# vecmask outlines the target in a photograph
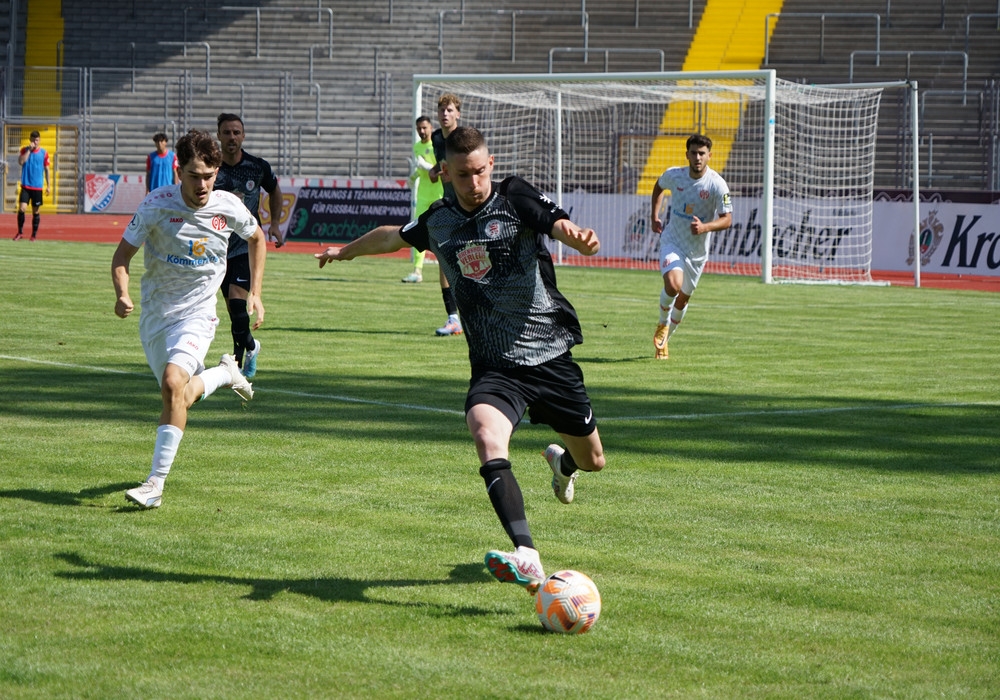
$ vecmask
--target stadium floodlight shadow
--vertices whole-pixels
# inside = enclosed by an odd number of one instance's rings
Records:
[[[134,481],[109,484],[80,490],[76,492],[55,490],[49,491],[38,489],[14,489],[0,491],[0,498],[19,499],[44,504],[62,506],[93,506],[92,499],[102,497],[112,493],[118,493],[135,485]]]
[[[330,577],[298,579],[280,579],[169,572],[140,567],[114,566],[95,563],[76,553],[62,552],[52,556],[76,569],[55,572],[55,576],[63,579],[90,581],[137,581],[172,584],[216,583],[250,588],[243,599],[266,602],[283,592],[295,593],[316,598],[324,602],[356,602],[431,609],[450,616],[491,615],[496,613],[492,608],[465,605],[459,606],[436,603],[386,600],[373,597],[368,593],[382,589],[405,588],[419,586],[458,585],[494,582],[482,564],[457,564],[443,580],[421,579],[391,579],[371,580]]]

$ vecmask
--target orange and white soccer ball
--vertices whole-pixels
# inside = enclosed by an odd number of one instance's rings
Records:
[[[597,621],[601,610],[601,597],[596,585],[587,575],[573,570],[562,570],[551,575],[543,581],[536,595],[535,608],[542,626],[551,631],[570,634],[581,634],[588,631]]]

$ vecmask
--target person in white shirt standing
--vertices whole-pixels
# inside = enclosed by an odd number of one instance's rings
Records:
[[[265,312],[261,298],[267,240],[256,219],[237,196],[212,189],[223,157],[211,133],[192,129],[174,146],[180,167],[180,183],[159,188],[144,199],[123,234],[112,260],[112,279],[116,296],[115,312],[121,319],[129,316],[135,307],[129,294],[129,261],[144,246],[144,273],[141,282],[140,338],[148,363],[160,385],[163,404],[149,477],[141,486],[126,491],[126,498],[143,508],[155,508],[161,505],[163,485],[176,455],[186,424],[189,407],[222,387],[229,386],[245,401],[253,398],[253,387],[240,371],[235,359],[226,353],[218,366],[206,370],[204,362],[219,321],[216,312],[217,292],[226,268],[227,247],[231,233],[249,241],[251,265],[251,278],[248,307],[256,314],[255,329],[263,322]]]
[[[686,139],[686,155],[689,165],[669,168],[658,179],[653,188],[651,200],[651,225],[654,232],[661,234],[660,271],[665,285],[660,294],[660,316],[653,340],[656,359],[668,359],[668,340],[685,315],[688,302],[695,289],[708,258],[711,233],[729,228],[732,223],[732,207],[729,188],[722,176],[708,166],[711,156],[712,140],[705,135],[695,134]],[[664,193],[671,192],[669,217],[666,227],[660,217]]]

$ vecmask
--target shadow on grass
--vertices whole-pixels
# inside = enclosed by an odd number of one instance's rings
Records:
[[[380,600],[369,597],[366,592],[372,589],[405,588],[419,586],[454,585],[486,582],[492,580],[482,564],[459,564],[453,567],[446,580],[402,579],[370,580],[342,578],[280,579],[168,572],[139,567],[128,567],[105,565],[89,561],[79,554],[64,552],[53,555],[75,570],[56,572],[55,576],[64,579],[98,581],[136,581],[156,583],[194,584],[211,583],[247,587],[251,590],[242,598],[255,601],[270,601],[279,593],[286,592],[309,596],[325,602],[359,602],[414,607],[426,607],[443,608],[450,616],[494,615],[496,610],[484,607],[442,605],[423,602],[405,602]]]
[[[621,358],[601,357],[574,357],[577,363],[582,365],[593,364],[616,364],[625,363],[646,362],[650,359],[649,355],[643,355],[639,356]]]
[[[253,383],[259,391],[253,401],[244,403],[226,387],[190,408],[189,427],[234,427],[233,412],[238,412],[241,418],[260,418],[263,422],[257,429],[293,432],[329,431],[332,425],[344,426],[360,420],[384,422],[405,432],[400,438],[434,440],[441,431],[441,415],[464,432],[463,409],[467,379],[433,379],[423,376],[395,374],[374,375],[358,374],[313,375],[293,372],[270,371]],[[27,366],[4,377],[4,401],[0,402],[0,419],[19,421],[32,418],[60,423],[91,421],[156,426],[161,409],[160,389],[152,375],[140,373],[115,376],[111,385],[106,374],[96,374],[87,368]]]
[[[620,451],[660,460],[666,467],[673,458],[768,466],[851,468],[889,471],[964,474],[1000,473],[1000,404],[946,404],[824,396],[819,389],[814,396],[768,396],[695,392],[674,392],[658,398],[646,392],[617,388],[610,392],[592,392],[603,439],[611,467],[614,453]],[[627,416],[602,423],[601,416]]]
[[[63,491],[50,491],[35,489],[16,489],[0,491],[0,498],[19,499],[48,505],[69,506],[92,506],[89,500],[117,492],[121,492],[136,485],[136,481],[130,481],[83,489],[77,492]]]
[[[319,334],[375,335],[399,336],[402,335],[416,335],[416,332],[409,332],[391,328],[386,330],[351,328],[336,328],[328,326],[316,327],[294,327],[268,326],[268,332],[277,332]]]
[[[924,401],[829,395],[821,385],[809,393],[774,395],[712,391],[657,391],[635,386],[603,385],[589,389],[612,469],[615,453],[630,454],[668,465],[672,459],[710,460],[719,462],[946,473],[1000,473],[1000,404],[951,404]],[[315,435],[334,433],[340,438],[420,445],[469,440],[462,411],[468,380],[403,373],[344,373],[316,374],[271,370],[256,383],[260,393],[246,405],[226,389],[191,408],[188,428],[233,429],[239,425],[262,434]],[[32,417],[62,426],[100,421],[118,428],[123,424],[155,426],[160,409],[159,391],[153,377],[119,376],[109,388],[106,376],[85,369],[29,366],[4,376],[4,401],[0,403],[0,418],[16,423]],[[37,494],[54,502],[73,501],[74,495]],[[546,427],[541,443],[551,442],[552,434]]]

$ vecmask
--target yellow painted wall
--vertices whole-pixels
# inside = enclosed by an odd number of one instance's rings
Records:
[[[26,41],[25,46],[25,63],[26,67],[23,114],[28,115],[61,115],[61,97],[58,72],[51,68],[61,67],[60,47],[64,36],[64,25],[61,10],[61,0],[31,0],[27,5]]]
[[[62,67],[61,43],[64,37],[64,23],[62,15],[61,0],[30,0],[26,5],[25,73],[23,95],[23,114],[28,117],[38,116],[51,117],[61,116],[62,106],[60,76],[58,71],[53,69]],[[46,204],[59,210],[59,175],[58,160],[55,155],[60,127],[50,123],[24,124],[20,129],[20,139],[12,139],[11,146],[16,149],[27,144],[30,132],[37,129],[40,134],[40,144],[48,152],[52,165],[50,171],[51,191],[45,200]]]
[[[764,28],[766,15],[781,12],[784,0],[708,0],[683,66],[683,71],[758,70],[764,58],[765,46]],[[662,134],[654,143],[638,184],[638,194],[649,194],[657,178],[668,167],[686,164],[685,143],[694,123],[702,122],[702,132],[713,139],[712,168],[722,171],[730,153],[742,106],[738,103],[714,104],[694,115],[695,104],[682,102],[670,105],[664,114],[660,129]],[[769,25],[769,40],[776,23],[772,21]]]

